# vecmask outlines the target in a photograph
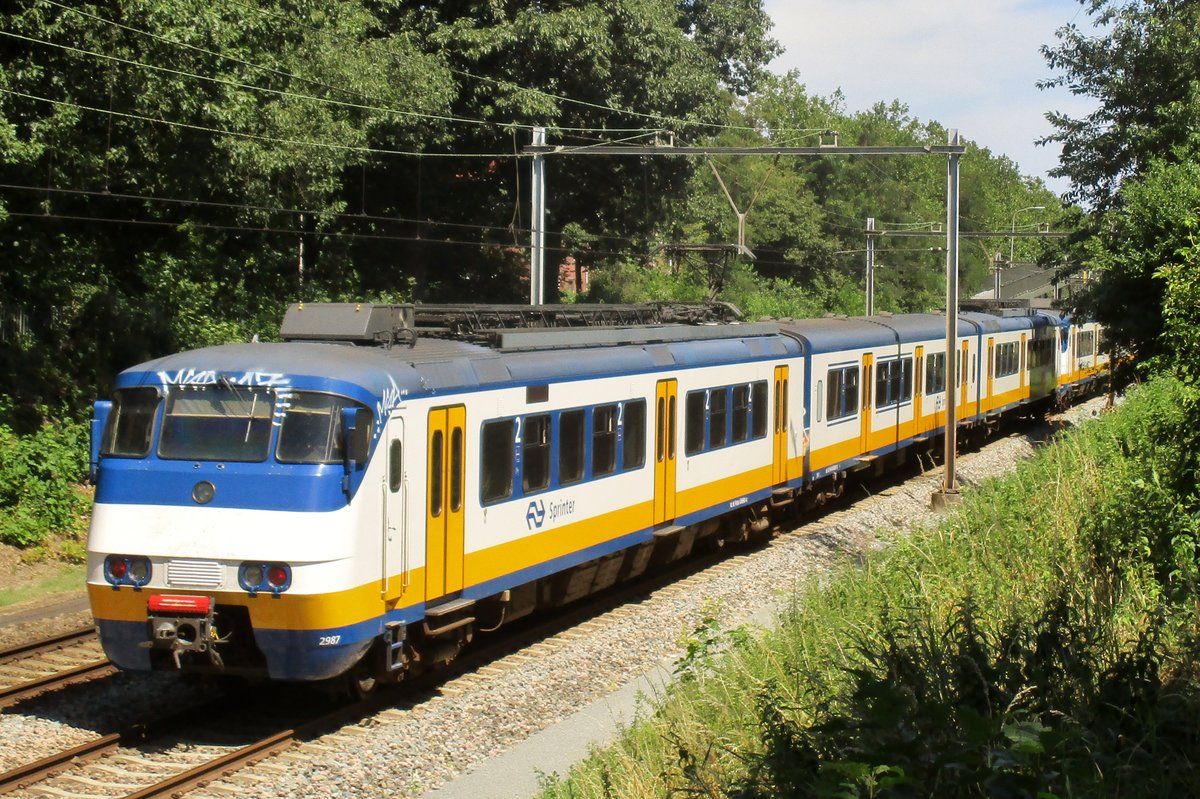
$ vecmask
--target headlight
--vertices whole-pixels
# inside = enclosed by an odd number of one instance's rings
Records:
[[[243,562],[239,569],[239,582],[242,588],[253,596],[260,592],[268,592],[276,597],[291,586],[291,569],[287,564],[273,563]]]
[[[104,571],[105,579],[116,588],[125,585],[130,585],[136,590],[149,583],[152,573],[152,567],[149,558],[142,556],[111,555],[105,558]]]

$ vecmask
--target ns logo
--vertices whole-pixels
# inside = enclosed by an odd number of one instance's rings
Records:
[[[543,500],[531,501],[527,509],[526,517],[528,529],[541,528],[545,519],[545,508]]]

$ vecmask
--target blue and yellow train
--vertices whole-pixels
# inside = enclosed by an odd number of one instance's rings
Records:
[[[289,307],[279,343],[230,344],[171,355],[121,372],[111,401],[96,402],[93,442],[96,499],[88,546],[88,592],[105,653],[120,668],[212,671],[293,680],[345,679],[361,687],[452,659],[475,633],[584,596],[705,547],[762,534],[783,511],[837,493],[846,474],[933,447],[944,423],[949,379],[960,426],[982,426],[1086,388],[1107,366],[1098,328],[1048,311],[961,313],[957,348],[946,354],[944,316],[927,314],[754,323],[624,323],[616,308],[599,325],[579,326],[572,310],[537,323],[513,308],[308,304]]]

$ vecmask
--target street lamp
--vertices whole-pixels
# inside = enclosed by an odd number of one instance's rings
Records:
[[[1010,254],[1008,264],[1009,268],[1012,268],[1014,260],[1014,252],[1016,225],[1016,219],[1018,215],[1026,211],[1038,211],[1045,210],[1045,206],[1036,205],[1022,208],[1013,213],[1011,224],[1010,247]],[[1000,281],[999,272],[997,272],[996,283],[996,298],[1000,299]]]

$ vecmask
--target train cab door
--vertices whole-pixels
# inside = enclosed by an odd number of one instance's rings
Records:
[[[784,365],[774,367],[774,398],[773,451],[773,483],[777,485],[788,481],[788,425],[789,367]]]
[[[865,453],[870,452],[870,437],[872,426],[872,399],[873,377],[872,371],[873,359],[873,354],[867,353],[862,356],[862,373],[860,417],[861,421],[860,452]]]
[[[658,525],[673,520],[676,515],[676,493],[677,395],[677,380],[671,379],[658,381],[656,389],[655,416],[655,478],[653,524]]]
[[[425,596],[427,602],[462,590],[464,579],[464,549],[465,543],[464,494],[466,413],[463,405],[432,409],[429,414],[427,449]]]
[[[382,489],[383,497],[383,524],[381,596],[385,603],[393,603],[401,597],[409,583],[406,521],[407,487],[403,430],[403,420],[394,416],[386,422],[383,439],[386,453],[386,470]]]

